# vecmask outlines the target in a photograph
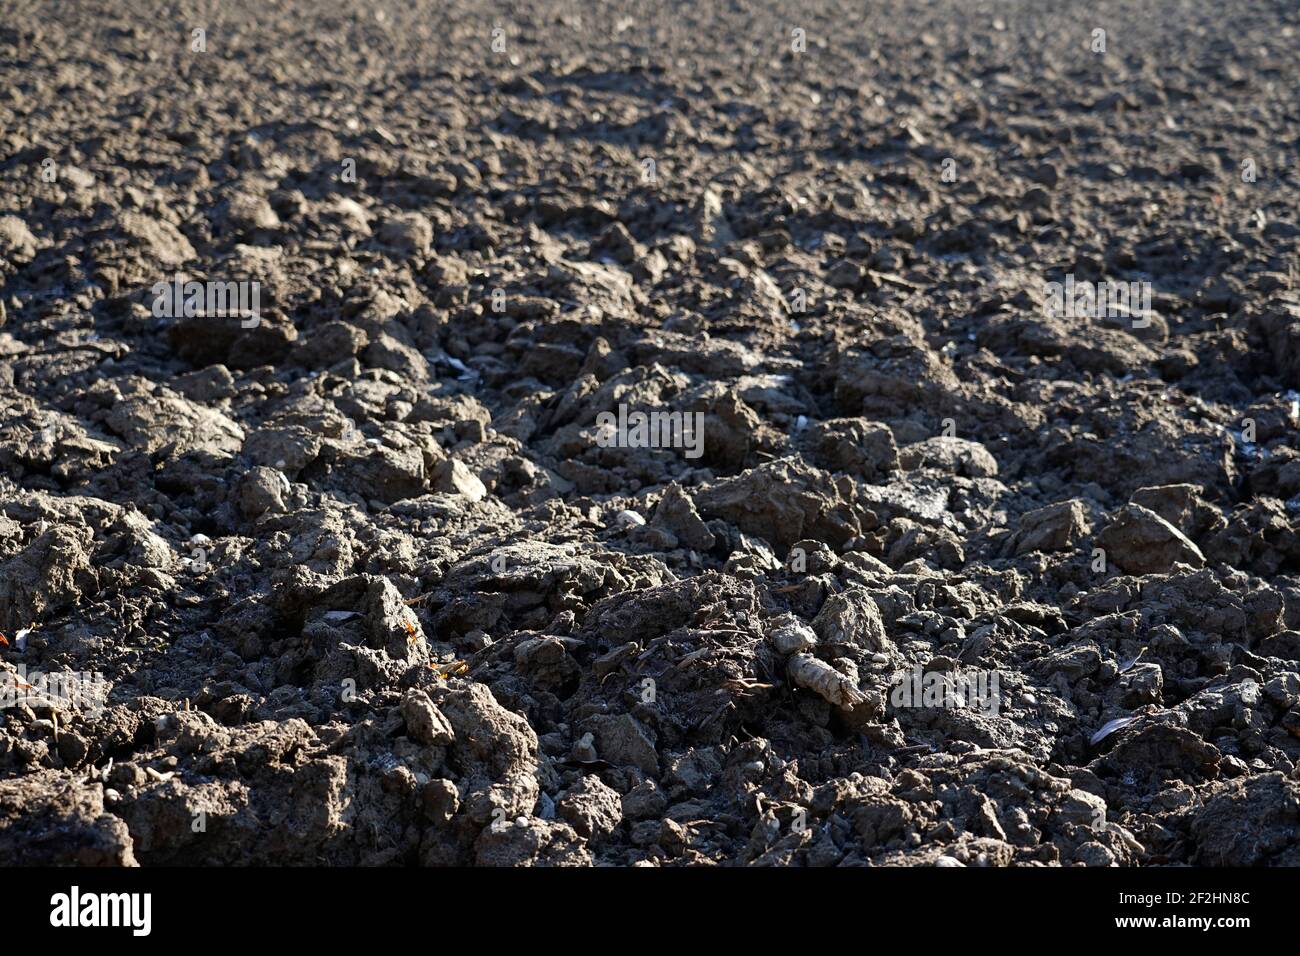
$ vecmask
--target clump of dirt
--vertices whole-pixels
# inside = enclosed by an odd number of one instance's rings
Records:
[[[1222,31],[1223,4],[1107,2],[1053,10],[1031,2],[705,5],[522,3],[225,3],[209,9],[109,0],[16,10],[0,28],[0,748],[0,858],[21,863],[443,865],[1252,865],[1300,864],[1300,331],[1295,113],[1297,11],[1257,3]],[[1123,308],[1096,311],[1103,284],[1124,284]]]

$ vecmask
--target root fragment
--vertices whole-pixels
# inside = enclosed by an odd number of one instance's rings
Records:
[[[856,687],[853,681],[828,664],[806,653],[798,653],[791,657],[787,665],[787,671],[792,681],[798,685],[815,692],[835,706],[850,709],[866,700],[866,696]]]

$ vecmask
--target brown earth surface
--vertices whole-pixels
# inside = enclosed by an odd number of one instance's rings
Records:
[[[1300,296],[1297,283],[1300,11],[1292,2],[626,2],[22,2],[0,16],[0,691],[0,860],[16,863],[446,865],[1300,865]],[[1050,284],[1113,283],[1151,291],[1150,310],[1051,309]],[[186,314],[187,280],[255,294],[254,315]],[[619,408],[701,426],[640,448]]]

